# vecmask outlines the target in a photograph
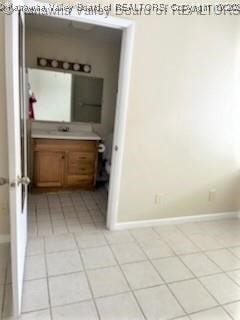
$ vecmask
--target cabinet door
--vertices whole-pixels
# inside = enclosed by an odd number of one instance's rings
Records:
[[[35,182],[36,186],[41,187],[59,187],[63,186],[64,182],[64,171],[65,157],[65,153],[61,152],[55,152],[41,151],[39,152],[35,152]]]

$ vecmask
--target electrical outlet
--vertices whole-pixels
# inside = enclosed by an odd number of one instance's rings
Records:
[[[164,195],[160,193],[156,194],[155,193],[154,203],[160,205],[162,203],[163,199],[163,197]]]
[[[210,191],[209,189],[208,200],[209,202],[213,202],[215,200],[216,196],[216,190],[215,189],[211,189]]]

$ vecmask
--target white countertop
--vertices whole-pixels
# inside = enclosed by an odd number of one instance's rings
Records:
[[[33,130],[31,136],[33,138],[53,139],[60,139],[79,140],[101,140],[101,137],[99,136],[95,133],[91,131],[74,131],[64,132],[51,130],[47,131],[43,130]]]

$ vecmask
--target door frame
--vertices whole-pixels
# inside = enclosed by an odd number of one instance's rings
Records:
[[[133,55],[133,48],[135,32],[135,22],[128,19],[124,19],[112,16],[108,16],[108,18],[104,18],[103,16],[97,15],[78,14],[77,10],[73,10],[71,16],[53,15],[54,18],[65,19],[72,21],[77,21],[109,28],[122,30],[122,38],[120,59],[118,83],[118,90],[116,103],[116,107],[113,139],[112,160],[111,170],[107,211],[107,228],[114,231],[116,228],[118,217],[120,191],[124,148],[126,132],[126,125],[128,106],[129,93]],[[46,8],[48,3],[32,0],[24,0],[24,4],[31,7]]]

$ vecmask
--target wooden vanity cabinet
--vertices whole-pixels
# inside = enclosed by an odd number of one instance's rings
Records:
[[[90,140],[85,141],[79,140],[72,140],[42,139],[33,139],[34,179],[34,187],[42,187],[59,188],[57,187],[67,188],[76,187],[84,189],[90,189],[95,186],[98,149],[98,142]]]

